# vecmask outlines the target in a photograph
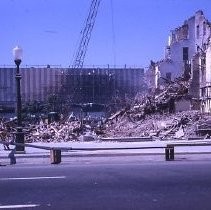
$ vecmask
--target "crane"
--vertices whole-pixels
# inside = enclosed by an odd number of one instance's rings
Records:
[[[96,18],[98,11],[99,5],[101,1],[102,0],[92,0],[90,7],[88,16],[86,20],[85,26],[82,32],[82,37],[80,41],[78,49],[77,49],[75,58],[73,62],[73,68],[78,69],[82,69],[85,57],[87,50],[88,45],[90,40],[93,27],[95,23]]]
[[[65,82],[63,87],[64,89],[64,93],[70,96],[70,98],[74,97],[78,95],[81,95],[81,77],[75,77],[74,72],[74,70],[79,70],[81,75],[81,71],[83,67],[84,61],[91,35],[95,22],[101,0],[91,0],[91,4],[89,9],[88,16],[86,19],[85,23],[85,27],[83,29],[81,33],[81,38],[73,61],[72,68],[69,68],[65,77],[66,82]],[[72,81],[73,78],[75,78],[80,87],[75,87]]]

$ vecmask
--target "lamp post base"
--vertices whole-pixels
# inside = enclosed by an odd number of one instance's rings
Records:
[[[16,141],[15,141],[17,144],[15,148],[16,153],[25,153],[24,138],[24,133],[22,129],[23,128],[17,128],[16,137]]]

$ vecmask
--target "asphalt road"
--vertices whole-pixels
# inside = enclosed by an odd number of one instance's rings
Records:
[[[72,210],[84,210],[82,209],[99,210],[103,209],[114,210],[122,209],[137,210],[211,210],[211,162],[207,160],[195,161],[185,161],[187,160],[169,162],[161,161],[152,162],[140,161],[133,157],[117,159],[107,158],[87,158],[82,161],[78,160],[71,164],[49,165],[19,165],[0,167],[0,209],[52,209],[61,210],[65,209]]]

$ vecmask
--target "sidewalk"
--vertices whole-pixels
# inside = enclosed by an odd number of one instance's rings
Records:
[[[150,147],[166,147],[167,144],[176,143],[211,143],[211,140],[187,140],[189,141],[183,140],[161,141],[157,141],[137,142],[104,142],[100,141],[86,142],[76,142],[44,143],[42,142],[32,143],[32,145],[44,146],[53,147],[68,148],[72,148],[72,150],[66,151],[62,151],[62,156],[65,157],[72,156],[76,157],[87,156],[107,156],[140,155],[164,155],[165,151],[165,148],[147,149],[125,149],[127,148]],[[211,153],[211,146],[184,146],[180,147],[175,147],[175,154],[192,154],[196,153],[207,154]],[[44,158],[50,156],[50,150],[46,150],[35,148],[29,147],[25,147],[25,154],[15,154],[16,158]],[[4,150],[3,144],[0,144],[0,159],[4,158],[8,158],[10,151]],[[100,148],[105,148],[108,150],[96,150]],[[109,148],[118,148],[116,149],[109,150]],[[10,145],[10,149],[15,147]],[[92,149],[91,151],[84,149]],[[123,149],[117,149],[121,147]]]

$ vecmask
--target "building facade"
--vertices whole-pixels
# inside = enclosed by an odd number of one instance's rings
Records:
[[[162,85],[165,85],[165,81],[172,81],[176,78],[181,77],[190,82],[189,93],[188,93],[191,99],[191,108],[201,110],[202,113],[211,113],[211,24],[205,17],[202,11],[197,11],[194,16],[185,21],[183,25],[171,31],[169,36],[168,45],[166,46],[164,59],[156,62],[151,62],[151,63],[147,72],[148,84],[149,88],[155,91],[157,89],[162,89]]]
[[[198,64],[199,80],[200,85],[199,87],[200,89],[199,96],[200,94],[201,110],[204,113],[211,113],[211,44],[211,40],[207,42],[206,49],[205,49],[198,54],[198,58],[199,66]]]
[[[211,32],[210,23],[205,17],[202,11],[197,11],[194,16],[184,21],[183,25],[171,31],[168,40],[168,44],[165,49],[165,54],[164,59],[159,61],[155,62],[154,66],[150,66],[148,73],[148,81],[155,80],[155,71],[159,71],[160,77],[158,84],[162,84],[163,81],[162,78],[169,80],[173,80],[178,77],[183,76],[188,79],[191,75],[191,61],[195,54],[199,52],[199,50],[204,49],[209,39]]]
[[[67,84],[69,95],[73,96],[73,101],[80,103],[82,102],[87,103],[91,102],[96,103],[103,103],[107,104],[112,97],[117,97],[122,98],[129,97],[133,97],[139,92],[143,91],[144,79],[144,69],[138,68],[113,68],[115,69],[109,68],[85,68],[81,70],[75,69],[68,69],[67,76]]]
[[[118,97],[122,98],[135,96],[137,92],[141,92],[144,84],[144,69],[140,68],[85,68],[81,70],[66,68],[53,68],[47,67],[45,68],[21,68],[20,70],[22,78],[21,79],[21,94],[23,103],[34,102],[32,101],[43,102],[47,101],[50,95],[54,94],[65,99],[69,97],[71,103],[85,103],[89,102],[100,103],[109,103],[112,97]],[[16,97],[16,85],[15,76],[16,72],[15,68],[0,68],[0,106],[11,106],[15,107]]]
[[[35,101],[45,101],[50,93],[58,93],[60,90],[62,75],[61,69],[57,68],[20,68],[21,80],[21,92],[22,102],[25,103]],[[16,99],[16,80],[15,82],[16,68],[0,68],[0,106],[8,106],[15,107]]]

